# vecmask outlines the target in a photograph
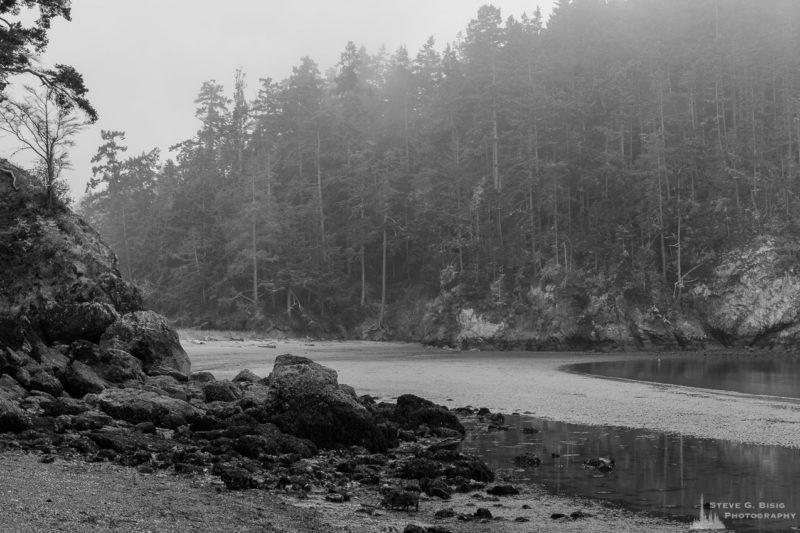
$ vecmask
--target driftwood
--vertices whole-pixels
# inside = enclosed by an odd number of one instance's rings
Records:
[[[16,184],[17,183],[17,179],[16,175],[12,169],[7,167],[0,167],[0,172],[4,173],[11,177],[11,186],[14,191],[18,191],[19,190]]]

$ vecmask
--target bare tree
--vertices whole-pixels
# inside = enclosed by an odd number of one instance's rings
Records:
[[[84,127],[85,123],[73,111],[58,104],[58,94],[50,87],[46,87],[42,93],[30,87],[25,87],[25,97],[20,101],[8,99],[0,102],[0,131],[10,134],[22,145],[17,151],[32,151],[36,157],[44,190],[46,194],[46,203],[48,208],[52,208],[54,196],[54,187],[63,169],[69,167],[69,159],[67,149],[74,144],[72,137]]]

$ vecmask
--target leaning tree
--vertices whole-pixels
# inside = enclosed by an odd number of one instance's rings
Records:
[[[9,84],[9,78],[17,75],[26,74],[37,78],[47,89],[55,103],[60,107],[68,110],[76,106],[87,114],[91,122],[97,121],[97,113],[86,97],[87,90],[81,74],[71,66],[60,64],[50,67],[40,64],[37,58],[45,49],[48,43],[48,32],[54,19],[59,18],[71,21],[71,0],[0,0],[0,101],[5,98],[4,92]]]

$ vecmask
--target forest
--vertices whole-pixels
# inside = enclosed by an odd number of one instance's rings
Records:
[[[214,79],[203,83],[195,100],[199,131],[173,147],[174,158],[162,162],[159,150],[127,156],[123,131],[105,131],[94,160],[94,176],[79,209],[117,253],[122,274],[142,287],[148,305],[185,325],[261,328],[282,325],[298,330],[351,332],[363,322],[382,329],[392,308],[455,290],[461,300],[508,305],[521,300],[530,287],[548,283],[622,295],[630,301],[678,309],[713,266],[720,252],[762,234],[791,239],[798,231],[800,137],[800,3],[789,0],[561,0],[546,22],[537,11],[514,18],[487,4],[456,39],[443,45],[430,40],[419,50],[370,51],[349,42],[336,65],[322,73],[312,58],[303,57],[286,80],[257,79],[236,71],[228,90]]]

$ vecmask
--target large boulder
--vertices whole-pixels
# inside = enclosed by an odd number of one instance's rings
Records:
[[[116,419],[120,419],[133,423],[145,422],[149,421],[160,427],[175,428],[187,424],[201,414],[195,407],[184,401],[150,391],[130,388],[124,389],[105,389],[100,395],[86,397],[87,402],[94,404],[102,411]]]
[[[13,401],[0,396],[0,432],[20,432],[31,427],[32,424],[30,416]]]
[[[430,401],[410,394],[406,394],[398,397],[395,410],[395,420],[403,429],[414,429],[421,425],[425,425],[432,429],[437,428],[446,428],[456,431],[462,435],[466,434],[465,429],[456,416],[445,407],[437,405]]]
[[[353,445],[360,445],[372,451],[386,451],[387,439],[377,426],[371,414],[346,391],[339,387],[337,373],[304,357],[285,354],[277,357],[272,372],[269,377],[269,389],[265,406],[271,420],[284,432],[310,440],[320,447],[329,448]]]
[[[90,342],[79,341],[71,345],[70,354],[74,360],[82,362],[91,367],[98,376],[111,383],[127,385],[142,383],[145,379],[141,361],[124,350],[114,348],[102,347]]]
[[[123,315],[106,330],[101,339],[101,346],[107,348],[116,348],[126,351],[141,361],[145,372],[156,367],[167,367],[172,368],[186,375],[190,374],[191,368],[188,356],[181,345],[176,331],[171,327],[163,316],[151,311],[137,311]]]
[[[76,303],[57,304],[47,309],[43,313],[42,327],[46,336],[49,341],[69,344],[77,340],[86,340],[94,342],[98,342],[106,329],[118,319],[119,315],[112,304],[100,302],[80,302]]]

